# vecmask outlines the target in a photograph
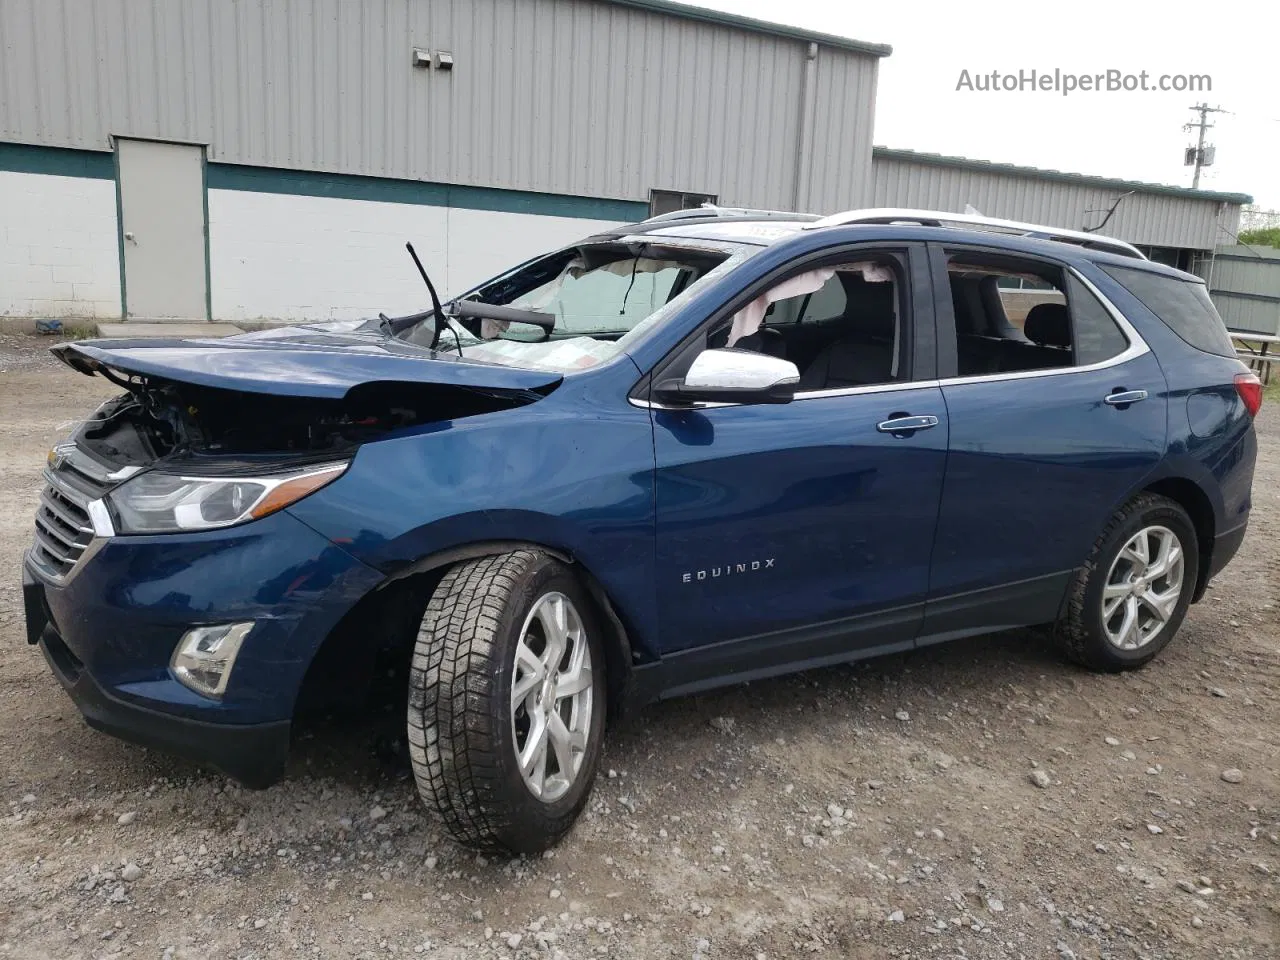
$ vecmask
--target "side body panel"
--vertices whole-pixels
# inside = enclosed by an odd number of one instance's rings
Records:
[[[1158,356],[1168,386],[1169,408],[1168,453],[1148,482],[1172,477],[1190,479],[1203,492],[1213,511],[1215,539],[1239,531],[1248,521],[1257,442],[1253,423],[1234,386],[1234,376],[1247,370],[1240,361],[1199,351],[1186,343],[1143,304],[1096,265],[1086,264],[1080,268],[1127,316]]]
[[[1119,500],[1158,465],[1164,453],[1167,418],[1164,380],[1155,357],[1147,353],[1114,368],[986,382],[942,384],[952,425],[950,453],[934,556],[931,596],[942,597],[1058,573],[1078,567]],[[1148,398],[1123,409],[1105,404],[1103,398],[1119,389],[1148,391]]]
[[[929,559],[946,456],[947,424],[942,395],[935,385],[882,392],[798,399],[787,405],[737,406],[686,411],[655,410],[655,445],[658,467],[657,597],[667,653],[918,604],[927,591]],[[905,415],[934,415],[940,424],[908,437],[878,432],[876,423]],[[893,625],[894,639],[911,638],[919,619],[919,610]],[[861,638],[845,638],[845,650],[879,642],[874,631]]]
[[[439,551],[481,542],[526,540],[561,550],[580,562],[598,579],[626,625],[633,647],[643,658],[659,648],[653,592],[653,438],[648,411],[629,405],[625,396],[640,374],[625,356],[599,370],[568,378],[549,397],[521,408],[417,428],[361,448],[347,474],[288,511],[377,570],[392,575]]]

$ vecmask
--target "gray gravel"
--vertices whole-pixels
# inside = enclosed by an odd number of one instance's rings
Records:
[[[657,705],[611,736],[588,814],[560,847],[544,858],[508,861],[479,857],[454,845],[420,804],[407,769],[374,749],[380,719],[304,731],[285,782],[263,793],[88,730],[24,637],[17,577],[0,582],[0,958],[260,960],[279,957],[726,958],[841,956],[860,958],[1275,958],[1280,936],[1280,636],[1277,626],[1280,420],[1265,410],[1255,514],[1244,554],[1193,611],[1177,644],[1146,672],[1095,676],[1066,665],[1043,638],[1027,631],[986,637]],[[47,343],[8,336],[0,343],[0,567],[14,571],[29,534],[44,452],[66,422],[85,413],[110,388],[55,366],[42,352]]]

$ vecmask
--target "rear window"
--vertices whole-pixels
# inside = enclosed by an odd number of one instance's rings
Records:
[[[1225,325],[1212,303],[1203,283],[1186,281],[1145,271],[1109,265],[1102,267],[1106,272],[1145,305],[1182,339],[1199,350],[1226,357],[1234,357],[1236,352]]]

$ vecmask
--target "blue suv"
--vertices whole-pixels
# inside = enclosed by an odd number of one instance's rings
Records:
[[[1096,671],[1141,667],[1173,639],[1188,608],[1239,548],[1248,520],[1260,383],[1241,363],[1201,281],[1097,235],[924,211],[862,210],[827,218],[711,208],[621,227],[530,261],[446,303],[414,316],[299,326],[215,340],[96,340],[56,346],[61,361],[122,388],[52,451],[23,579],[28,632],[92,727],[211,764],[252,787],[279,779],[298,716],[364,704],[389,674],[396,679],[418,789],[462,842],[484,849],[532,853],[557,842],[584,808],[598,765],[606,719],[654,699],[1011,628],[1051,624],[1066,656]]]

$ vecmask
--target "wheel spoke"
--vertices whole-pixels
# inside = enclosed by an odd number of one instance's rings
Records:
[[[1108,584],[1103,591],[1103,621],[1109,621],[1119,607],[1130,593],[1130,585],[1126,583]]]
[[[1139,613],[1137,599],[1131,596],[1124,601],[1124,612],[1121,625],[1114,635],[1118,646],[1125,648],[1130,648],[1137,645],[1137,639],[1131,637],[1138,627]]]
[[[544,669],[548,672],[557,671],[564,652],[567,639],[567,624],[564,598],[557,596],[549,599],[541,605],[538,611],[538,619],[542,623],[546,640],[546,645],[541,657]]]
[[[586,747],[586,738],[583,733],[569,730],[565,725],[559,713],[551,712],[547,722],[547,729],[551,745],[555,752],[561,776],[568,782],[572,782],[576,769],[576,757],[584,752]]]
[[[580,662],[576,668],[572,667],[560,675],[557,684],[557,696],[561,698],[574,696],[592,688],[593,680],[591,666]]]
[[[511,704],[513,710],[523,702],[527,708],[532,709],[532,704],[527,702],[533,693],[541,687],[542,677],[538,674],[530,673],[524,675],[514,682],[512,687]]]
[[[524,746],[519,755],[519,762],[521,770],[534,792],[540,795],[545,776],[549,726],[545,715],[539,711],[530,714],[530,727]]]
[[[1180,589],[1170,589],[1160,594],[1149,588],[1141,596],[1141,601],[1162,623],[1167,621],[1171,616],[1179,598]]]
[[[522,628],[521,639],[516,645],[510,691],[510,721],[518,768],[531,794],[547,804],[557,801],[573,787],[586,752],[593,713],[593,671],[589,641],[580,616],[569,596],[553,591],[541,595],[529,608]]]
[[[1121,552],[1121,556],[1129,560],[1133,566],[1135,575],[1140,575],[1145,572],[1150,560],[1147,531],[1143,530],[1129,541]]]
[[[545,676],[545,668],[543,663],[535,653],[527,646],[526,638],[522,638],[517,644],[515,661],[516,675],[512,685],[511,704],[513,709],[528,698],[532,692],[538,688]]]
[[[1162,539],[1161,547],[1155,559],[1148,569],[1148,575],[1157,578],[1166,576],[1181,562],[1182,554],[1181,548],[1174,537],[1169,536]]]

